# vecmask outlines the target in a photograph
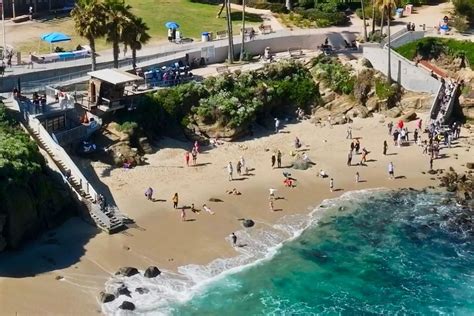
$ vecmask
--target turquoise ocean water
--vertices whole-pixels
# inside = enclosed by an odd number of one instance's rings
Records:
[[[390,314],[428,315],[439,314],[474,315],[474,234],[467,225],[462,224],[462,210],[452,203],[443,206],[443,196],[409,191],[378,193],[357,198],[340,210],[340,206],[334,206],[299,237],[283,245],[273,257],[236,273],[229,274],[205,287],[186,302],[173,305],[171,313],[176,315],[272,315],[347,314],[351,315]]]
[[[245,246],[238,248],[240,255],[233,258],[218,259],[205,266],[192,265],[181,267],[177,273],[165,271],[157,280],[146,279],[138,275],[130,278],[115,278],[108,281],[106,287],[111,293],[124,283],[132,293],[131,297],[121,296],[112,303],[102,305],[104,313],[115,315],[122,300],[134,301],[138,314],[195,315],[312,315],[316,314],[369,315],[474,315],[474,233],[471,229],[473,220],[465,209],[448,200],[447,195],[406,190],[398,191],[374,190],[348,193],[337,199],[325,201],[309,215],[286,216],[276,225],[258,225],[254,228],[238,232],[239,242]],[[146,289],[145,293],[137,294],[137,287]]]

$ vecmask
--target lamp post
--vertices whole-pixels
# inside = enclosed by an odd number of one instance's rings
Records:
[[[0,0],[1,8],[2,27],[3,42],[2,59],[5,57],[6,43],[6,37],[5,24],[4,9],[4,5],[3,0]]]
[[[245,38],[245,1],[247,0],[242,0],[242,39],[240,56],[240,60],[241,62],[244,61],[244,54],[245,50],[244,46]]]

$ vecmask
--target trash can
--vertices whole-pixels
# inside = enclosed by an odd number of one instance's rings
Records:
[[[208,42],[209,40],[209,32],[202,32],[202,34],[201,38],[202,42]]]
[[[401,18],[403,17],[403,13],[404,9],[402,8],[398,8],[396,11],[396,16],[397,18]]]
[[[413,4],[407,4],[405,8],[406,14],[408,15],[412,14],[413,8]]]

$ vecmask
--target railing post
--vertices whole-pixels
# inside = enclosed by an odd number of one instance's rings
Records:
[[[90,183],[86,182],[86,193],[89,194],[89,184]]]

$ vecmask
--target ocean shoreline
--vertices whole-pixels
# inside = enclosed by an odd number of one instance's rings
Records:
[[[136,224],[123,233],[114,235],[97,234],[81,246],[85,254],[66,267],[48,267],[48,272],[39,274],[34,277],[12,278],[0,277],[0,298],[5,314],[26,313],[38,313],[38,310],[25,305],[12,293],[21,292],[31,302],[31,306],[49,306],[43,311],[56,314],[89,314],[101,312],[98,297],[99,292],[104,290],[105,284],[121,266],[133,266],[141,270],[153,265],[168,271],[177,271],[178,267],[191,264],[205,265],[217,258],[227,258],[238,255],[226,238],[233,232],[242,228],[239,218],[249,218],[258,223],[276,223],[281,217],[309,213],[308,208],[319,204],[325,199],[338,198],[342,193],[379,187],[390,189],[410,188],[421,189],[438,185],[434,176],[426,173],[429,159],[418,146],[392,147],[386,129],[388,119],[376,114],[373,118],[356,119],[352,125],[354,137],[360,137],[362,145],[370,151],[368,166],[346,166],[346,159],[350,141],[345,138],[347,126],[316,127],[308,121],[287,125],[282,134],[275,134],[228,144],[204,152],[197,157],[202,166],[188,168],[184,166],[184,148],[193,145],[169,139],[163,140],[157,153],[147,156],[148,165],[129,170],[115,169],[108,174],[100,176],[101,181],[109,188],[117,205],[128,215],[136,220]],[[283,164],[289,164],[288,152],[293,148],[293,140],[296,135],[300,138],[309,156],[317,165],[305,171],[291,169],[292,176],[298,179],[296,188],[285,188],[282,183],[282,169],[273,169],[270,165],[271,150],[281,149],[284,154]],[[180,192],[180,206],[194,204],[198,207],[207,202],[216,215],[186,213],[191,222],[180,222],[179,211],[173,210],[170,199],[174,192]],[[236,161],[242,154],[255,174],[240,181],[228,182],[225,166],[228,161]],[[458,171],[467,170],[462,166],[470,157],[465,146],[445,150],[458,155],[457,161],[451,158],[435,160],[435,168],[447,170],[451,165]],[[272,212],[268,209],[268,190],[272,187],[278,189],[277,195],[285,198],[275,202],[275,208],[282,211]],[[342,190],[330,193],[328,179],[321,179],[315,175],[323,168],[335,181],[335,188]],[[142,197],[147,185],[155,188],[156,199],[165,201],[151,202]],[[390,160],[394,162],[396,175],[403,176],[395,180],[388,180],[387,164]],[[381,155],[383,139],[389,141],[389,156]],[[224,192],[234,187],[241,192],[240,196],[229,195]],[[102,175],[105,166],[100,164],[93,164],[97,174]],[[363,182],[355,184],[354,175],[356,171],[360,172]],[[225,202],[208,202],[210,197],[221,199]],[[414,130],[415,122],[409,122],[408,128]],[[471,137],[468,131],[464,130],[463,135]],[[359,155],[354,158],[358,163]]]

